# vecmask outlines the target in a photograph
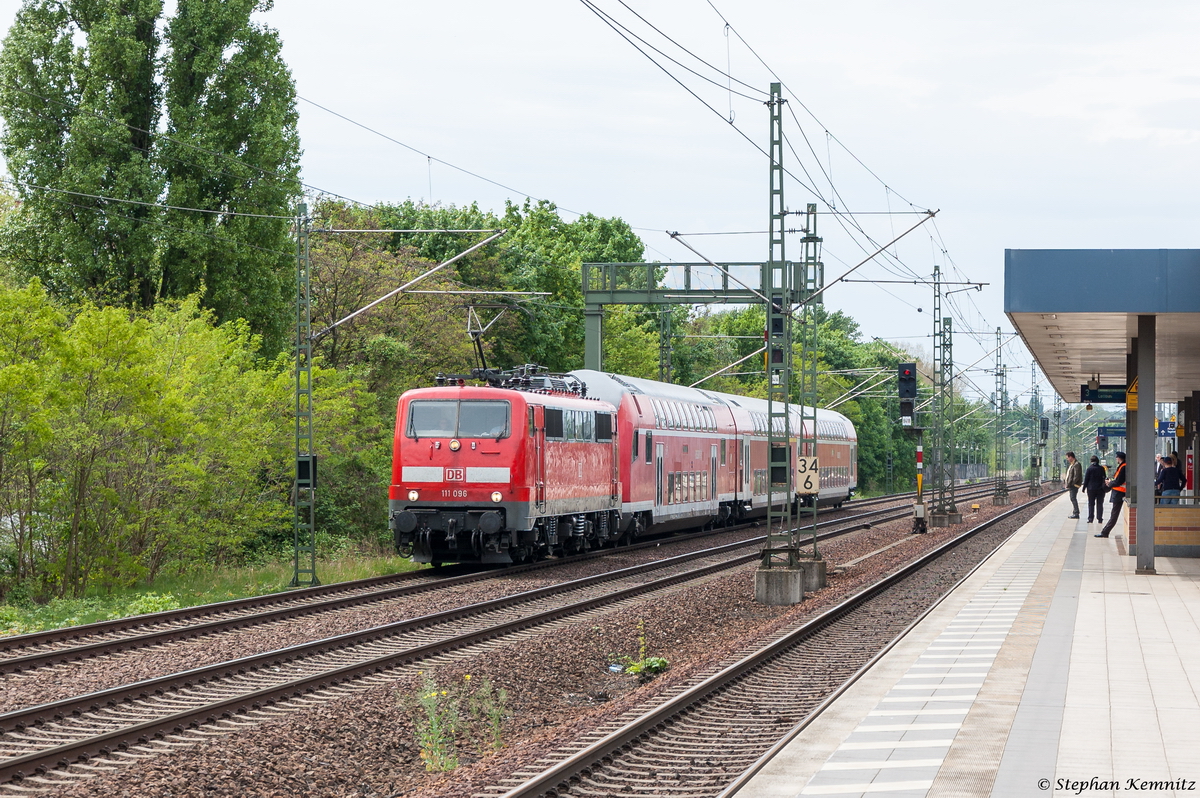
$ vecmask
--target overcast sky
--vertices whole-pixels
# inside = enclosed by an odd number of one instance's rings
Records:
[[[768,209],[768,161],[740,132],[765,150],[769,119],[760,95],[773,79],[739,35],[790,89],[784,131],[801,158],[786,150],[785,165],[799,177],[785,183],[786,204],[794,211],[815,200],[828,212],[833,185],[838,210],[863,213],[852,220],[820,216],[828,280],[856,264],[873,245],[841,227],[858,224],[881,245],[921,218],[880,212],[940,209],[937,220],[908,235],[894,249],[900,260],[871,262],[853,276],[864,280],[927,279],[937,263],[949,279],[990,283],[982,291],[953,294],[955,325],[984,333],[979,343],[966,333],[955,337],[955,364],[963,367],[992,348],[996,325],[1010,330],[1002,311],[1004,248],[1176,248],[1195,246],[1190,224],[1200,200],[1195,184],[1200,136],[1200,63],[1194,55],[1200,4],[1018,1],[1005,4],[712,0],[736,35],[707,0],[601,0],[595,4],[658,48],[719,83],[715,86],[655,56],[717,112],[709,109],[631,46],[579,0],[413,2],[279,0],[261,19],[280,30],[300,95],[424,152],[510,188],[479,180],[376,136],[303,101],[299,104],[305,181],[328,191],[366,202],[412,199],[502,209],[505,199],[548,198],[567,211],[624,217],[646,240],[648,260],[695,261],[696,257],[661,232],[765,231]],[[852,283],[829,289],[826,304],[855,316],[865,335],[930,347],[932,291],[928,286]],[[761,261],[768,255],[762,234],[690,237],[703,254],[715,260]],[[675,47],[630,13],[630,7],[700,58],[752,87],[732,85],[751,99],[729,94],[726,79]],[[1019,342],[1006,349],[1008,363],[1025,367],[1009,380],[1016,393],[1029,385],[1029,356]],[[8,25],[20,3],[0,0],[0,21]],[[991,375],[970,374],[981,390],[991,391]],[[798,236],[789,241],[789,257],[800,257]]]

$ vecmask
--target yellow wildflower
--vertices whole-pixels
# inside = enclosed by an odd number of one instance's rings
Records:
[[[471,675],[467,674],[468,675],[464,675],[464,679],[466,680],[470,680],[472,678]]]

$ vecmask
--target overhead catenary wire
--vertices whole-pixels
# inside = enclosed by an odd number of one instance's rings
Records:
[[[442,262],[415,278],[321,330],[311,337],[314,342],[341,325],[364,313],[390,298],[407,290],[417,283],[422,281],[505,234],[506,230],[500,230],[487,238],[473,245],[469,248]]]
[[[132,205],[167,210],[184,211],[217,215],[272,219],[294,220],[294,216],[286,215],[251,213],[228,210],[218,210],[178,206],[112,197],[108,196],[38,185],[11,178],[0,178],[0,182],[16,185],[38,190],[74,196]]]
[[[650,28],[684,52],[707,67],[731,82],[735,82],[749,90],[755,92],[765,98],[769,97],[770,93],[737,78],[733,77],[730,70],[722,70],[696,54],[660,29],[622,0],[617,1]],[[622,28],[676,64],[682,65],[677,61],[651,45],[643,39],[634,35],[627,26],[621,25]],[[744,98],[758,101],[760,97],[754,97],[729,90],[733,93]],[[689,69],[694,74],[699,74]],[[721,86],[710,80],[716,85]]]
[[[335,197],[360,206],[367,206],[367,204],[301,181],[297,178],[288,178],[273,170],[267,169],[233,155],[197,145],[171,136],[162,132],[152,131],[85,109],[81,109],[77,103],[67,103],[11,84],[7,88],[58,106],[82,112],[93,118],[123,127],[129,130],[179,145],[195,151],[215,156],[253,170],[263,175],[295,183],[301,187],[310,189],[323,195]],[[235,177],[240,177],[226,171],[217,171]],[[129,146],[139,150],[130,141]],[[182,163],[187,163],[178,159]]]
[[[98,213],[105,216],[121,218],[126,220],[154,225],[161,228],[189,235],[196,235],[235,247],[251,249],[274,255],[291,257],[295,257],[295,252],[291,250],[276,250],[208,232],[180,227],[169,224],[158,218],[135,217],[117,213],[114,209],[93,205],[87,205],[70,202],[67,198],[53,197],[49,200],[82,210]]]
[[[828,147],[829,141],[834,141],[869,174],[883,186],[890,208],[890,195],[894,194],[914,209],[918,207],[890,185],[871,169],[836,136],[828,129],[808,106],[791,89],[729,22],[712,1],[708,0],[710,6],[726,27],[726,36],[731,30],[770,74],[779,81],[782,86],[811,118],[820,125],[827,138],[827,159],[830,163],[830,169],[823,166],[806,134],[804,128],[791,105],[788,105],[788,109],[801,132],[810,152],[814,156],[814,160],[830,184],[831,196],[827,201],[815,190],[816,182],[803,165],[803,161],[790,142],[789,137],[785,135],[785,141],[808,178],[808,182],[796,179],[802,186],[811,191],[835,212],[840,195],[832,176],[831,157]],[[877,242],[854,219],[854,214],[835,213],[835,219],[845,228],[844,220],[848,220],[872,244]],[[914,276],[915,272],[902,261],[895,252],[885,253],[885,259],[890,257],[895,260],[900,267]],[[957,304],[952,299],[950,303],[952,314],[957,308]],[[885,261],[880,259],[879,264],[889,271]],[[985,318],[976,305],[975,307],[981,318]],[[843,208],[847,207],[845,200],[841,199]],[[969,298],[968,301],[974,306],[974,300]],[[851,234],[851,240],[858,240]],[[963,321],[961,312],[957,314]],[[940,229],[938,235],[940,239]]]
[[[735,124],[726,118],[722,113],[701,97],[681,80],[639,47],[599,10],[591,0],[580,0],[580,2],[651,62],[710,111],[728,125],[757,150],[769,159],[771,155]],[[820,197],[819,192],[793,175],[795,179],[816,197]]]
[[[890,188],[889,184],[880,177],[872,170],[835,135],[820,120],[787,85],[731,24],[711,0],[705,0],[721,20],[724,25],[744,44],[749,51],[770,74],[778,80],[783,88],[789,92],[801,107],[823,130],[836,143],[867,172],[886,188]],[[904,196],[892,189],[893,193],[914,208],[920,207],[905,198]]]

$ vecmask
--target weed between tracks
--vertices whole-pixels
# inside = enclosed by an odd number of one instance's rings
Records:
[[[458,750],[464,747],[472,747],[482,756],[490,750],[498,750],[503,747],[502,730],[507,711],[508,694],[503,688],[495,689],[487,677],[473,679],[468,673],[462,680],[443,689],[432,676],[426,676],[417,697],[398,695],[400,704],[412,717],[415,739],[427,771],[450,771],[459,766]]]
[[[640,682],[646,683],[656,675],[665,671],[669,668],[669,661],[663,657],[649,657],[644,619],[639,618],[637,622],[638,636],[638,655],[636,659],[629,656],[616,657],[610,654],[610,658],[616,658],[615,664],[621,667],[622,672],[638,676]]]

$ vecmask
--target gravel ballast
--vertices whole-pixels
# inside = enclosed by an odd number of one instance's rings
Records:
[[[909,521],[892,522],[820,545],[832,568],[828,586],[794,607],[764,607],[753,602],[753,565],[539,635],[472,656],[465,652],[396,671],[392,682],[194,745],[53,792],[62,795],[280,796],[284,795],[466,797],[494,783],[588,730],[707,671],[758,639],[820,612],[947,539],[1004,510],[984,501],[979,512],[967,514],[962,525],[919,536],[908,535]],[[508,692],[503,750],[493,753],[465,746],[459,751],[460,767],[451,773],[428,773],[413,736],[412,703],[431,675],[448,692],[489,681]],[[289,629],[244,630],[219,651],[242,651],[265,644],[257,635],[296,642],[350,630],[348,619],[333,633],[324,625],[334,620],[314,618],[289,623]],[[610,664],[639,654],[639,629],[643,630],[648,655],[668,658],[671,669],[648,683],[609,669]],[[137,651],[101,662],[79,663],[73,678],[95,678],[91,671],[107,672],[116,658],[129,662],[121,674],[180,670],[162,662],[138,665]],[[62,696],[62,683],[53,691],[34,674],[5,680],[6,702],[23,707],[33,703],[21,680],[48,695]],[[194,667],[198,650],[214,646],[215,639],[178,644],[154,653]],[[427,599],[417,614],[415,597],[406,608],[376,608],[358,623],[377,626],[386,612],[398,619],[436,610]],[[472,586],[471,600],[519,592],[513,584],[489,584]],[[1002,524],[1013,532],[1043,503]],[[546,584],[546,578],[521,577],[522,590]],[[884,549],[843,572],[836,565]],[[208,652],[208,662],[231,658],[227,654]],[[131,681],[128,675],[114,675],[110,684]],[[581,570],[604,568],[594,562],[581,564]],[[461,594],[447,603],[468,603]]]

